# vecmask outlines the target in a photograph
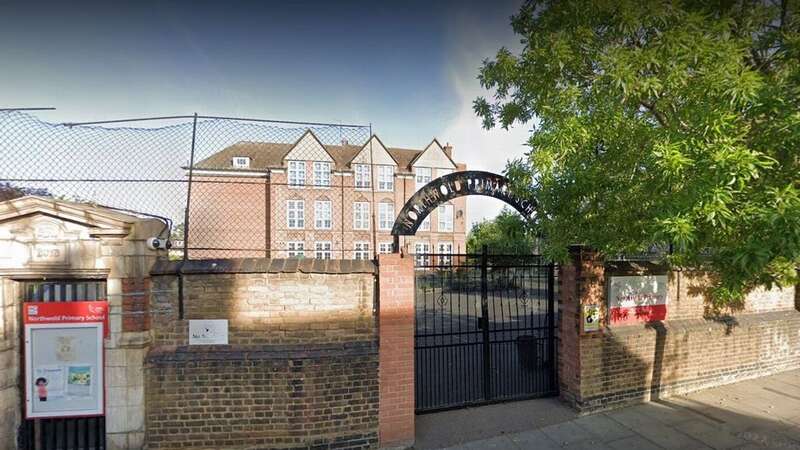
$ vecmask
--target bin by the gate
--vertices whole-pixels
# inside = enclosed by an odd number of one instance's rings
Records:
[[[544,349],[544,340],[531,335],[522,335],[517,337],[516,342],[518,354],[521,366],[527,370],[533,370],[537,368],[545,367],[549,364],[549,360]]]

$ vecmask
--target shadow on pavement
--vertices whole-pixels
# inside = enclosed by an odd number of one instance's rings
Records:
[[[418,449],[447,448],[453,449],[590,449],[594,450],[617,449],[771,449],[800,450],[800,369],[675,397],[580,417],[556,399],[536,400],[441,413],[418,417]]]

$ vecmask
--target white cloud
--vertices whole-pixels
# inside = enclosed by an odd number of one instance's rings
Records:
[[[488,94],[481,87],[476,77],[483,60],[492,56],[503,45],[510,48],[519,47],[509,25],[508,16],[517,9],[515,5],[495,17],[488,18],[471,15],[467,10],[455,14],[449,36],[451,40],[450,48],[449,79],[458,95],[458,113],[438,135],[453,145],[456,160],[467,164],[468,169],[502,173],[507,162],[523,155],[528,148],[524,145],[530,134],[530,126],[518,125],[508,130],[499,128],[488,130],[482,128],[481,121],[472,110],[472,102],[476,97]],[[468,200],[467,213],[467,225],[497,215],[504,205],[501,201],[486,197],[470,196]]]

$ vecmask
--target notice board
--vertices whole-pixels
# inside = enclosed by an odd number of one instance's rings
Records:
[[[104,414],[104,353],[103,348],[104,324],[107,320],[107,302],[32,302],[23,304],[23,315],[25,331],[25,378],[26,418],[98,416]]]

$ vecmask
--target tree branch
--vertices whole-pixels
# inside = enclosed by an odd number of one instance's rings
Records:
[[[650,112],[654,116],[658,122],[663,128],[668,126],[666,117],[660,111],[656,109],[654,103],[650,103],[643,100],[641,100],[640,105]]]

